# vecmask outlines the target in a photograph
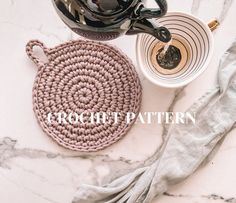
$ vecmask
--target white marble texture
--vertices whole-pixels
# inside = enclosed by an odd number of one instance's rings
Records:
[[[51,47],[68,40],[77,38],[60,20],[53,8],[50,0],[5,0],[0,3],[0,140],[0,203],[70,203],[76,190],[80,183],[102,184],[124,173],[141,164],[157,150],[165,133],[165,126],[151,125],[136,125],[126,137],[111,147],[98,153],[87,154],[81,153],[75,153],[64,149],[55,144],[50,138],[43,133],[37,123],[32,110],[31,91],[35,75],[37,71],[35,66],[27,59],[25,52],[25,44],[32,39],[39,39]],[[217,70],[220,57],[236,37],[236,28],[235,24],[236,14],[236,0],[168,0],[171,11],[182,11],[192,13],[207,22],[214,17],[218,17],[222,21],[221,26],[214,32],[215,44],[215,50],[213,59],[207,71],[199,78],[183,89],[166,89],[155,86],[145,79],[138,69],[144,90],[143,97],[142,111],[184,111],[200,96],[209,88],[213,87],[216,83]],[[209,164],[199,170],[184,182],[171,188],[165,195],[153,201],[153,203],[220,203],[227,202],[236,203],[236,136],[235,129],[225,139],[218,153]],[[135,36],[120,38],[111,42],[121,48],[136,64],[135,53]],[[149,0],[147,4],[154,5],[154,1]]]

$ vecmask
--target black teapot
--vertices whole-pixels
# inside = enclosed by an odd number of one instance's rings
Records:
[[[144,4],[142,0],[52,0],[57,12],[61,18],[73,31],[82,36],[90,39],[97,40],[111,40],[116,38],[124,34],[128,34],[147,33],[152,35],[163,42],[167,42],[171,40],[171,35],[167,28],[157,25],[157,23],[151,21],[151,18],[159,18],[167,13],[167,4],[166,0],[155,0],[159,8],[151,9],[145,8]]]

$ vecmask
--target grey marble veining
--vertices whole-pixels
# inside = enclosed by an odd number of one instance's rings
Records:
[[[191,12],[193,15],[197,15],[198,13],[201,1],[202,0],[193,0],[192,5]]]
[[[217,16],[212,16],[218,19],[220,23],[222,23],[226,17],[230,8],[231,8],[232,4],[235,1],[233,0],[219,0],[215,2],[217,3],[221,2],[221,9],[219,9],[219,14],[218,12]],[[200,17],[202,16],[199,16],[199,10],[202,8],[200,7],[206,5],[208,6],[205,1],[201,0],[192,0],[192,5],[191,12],[192,14]],[[212,5],[208,7],[209,11],[213,10],[213,6],[215,5]],[[214,1],[212,1],[211,4],[214,4]],[[210,19],[210,16],[209,17]]]
[[[81,183],[102,184],[107,182],[138,167],[146,165],[153,161],[158,155],[160,143],[156,137],[164,139],[170,126],[164,125],[152,129],[140,127],[129,134],[122,141],[105,152],[90,154],[84,154],[60,151],[39,129],[33,115],[31,103],[31,94],[32,84],[36,71],[27,61],[24,50],[26,42],[32,39],[39,39],[49,46],[56,45],[67,40],[78,39],[77,35],[73,34],[59,19],[54,12],[50,1],[46,0],[37,1],[27,0],[21,1],[7,0],[2,2],[0,8],[1,43],[0,56],[0,142],[0,202],[7,203],[23,202],[28,203],[70,203],[76,190]],[[157,199],[152,203],[203,203],[222,202],[235,203],[236,193],[232,188],[236,188],[234,171],[236,171],[235,159],[236,141],[234,134],[228,138],[214,160],[202,170],[198,171],[196,176],[192,177],[184,184],[165,194],[163,199]],[[236,13],[231,11],[236,10],[235,0],[182,0],[168,0],[169,4],[176,10],[186,11],[203,18],[217,17],[223,22],[221,31],[216,34],[216,51],[213,63],[218,60],[221,54],[218,50],[224,50],[229,46],[229,41],[236,37],[236,30],[235,25]],[[149,101],[144,100],[144,107],[164,111],[177,111],[181,109],[185,109],[209,87],[209,82],[213,80],[214,69],[210,69],[200,80],[184,88],[171,91],[152,86],[141,74],[140,77],[144,85],[144,89]],[[113,42],[128,54],[135,63],[135,37],[124,37]],[[227,40],[221,38],[227,34]],[[223,178],[216,180],[218,176]]]
[[[212,195],[203,195],[199,196],[200,198],[208,200],[213,200],[217,202],[221,202],[232,203],[236,203],[236,198],[234,197],[227,198],[220,195],[214,194],[210,194]],[[166,196],[176,198],[188,198],[186,199],[193,198],[197,198],[196,196],[192,195],[191,195],[173,194],[167,192],[163,194]]]
[[[219,21],[222,22],[223,22],[223,21],[226,17],[230,8],[231,8],[232,4],[234,0],[224,0],[222,10],[219,16]]]
[[[87,154],[83,155],[69,155],[57,153],[53,153],[48,151],[41,150],[29,148],[16,148],[17,141],[8,137],[0,138],[0,166],[1,168],[10,170],[13,166],[11,164],[11,160],[16,158],[20,158],[34,160],[38,159],[41,160],[62,160],[62,163],[66,164],[66,161],[70,161],[79,162],[84,160],[88,160],[92,163],[88,170],[92,173],[96,173],[96,167],[101,166],[108,167],[109,172],[110,170],[109,179],[105,181],[107,181],[121,175],[134,168],[134,167],[138,167],[138,164],[129,160],[128,160],[121,156],[118,160],[111,159],[108,155],[96,155],[98,154],[90,155]]]

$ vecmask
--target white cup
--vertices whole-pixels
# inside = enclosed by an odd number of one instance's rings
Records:
[[[170,74],[161,72],[157,70],[151,61],[152,53],[156,45],[161,42],[152,36],[147,34],[142,34],[138,35],[136,45],[136,51],[138,64],[143,73],[149,80],[155,84],[163,87],[174,88],[180,87],[186,85],[195,79],[199,76],[205,71],[209,64],[212,57],[213,53],[214,42],[212,32],[208,25],[192,15],[180,12],[169,12],[163,17],[155,20],[160,24],[168,28],[170,31],[174,40],[177,42],[182,44],[182,51],[185,52],[184,54],[187,58],[180,71]]]

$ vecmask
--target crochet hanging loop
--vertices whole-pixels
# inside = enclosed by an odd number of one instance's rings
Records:
[[[133,112],[136,116],[140,109],[142,94],[142,90],[140,81],[134,66],[129,58],[118,49],[104,43],[85,40],[76,40],[64,43],[52,48],[46,48],[40,41],[30,41],[26,48],[27,53],[39,68],[36,77],[33,90],[33,107],[37,119],[44,132],[48,135],[60,145],[71,150],[83,152],[93,152],[101,150],[113,144],[123,138],[135,123],[135,118],[130,122],[126,122],[126,112]],[[38,46],[45,56],[46,54],[47,62],[43,62],[36,49]],[[113,116],[113,112],[121,112],[121,115]],[[54,119],[56,117],[60,117],[60,113],[64,120]],[[83,120],[83,112],[86,112],[86,120]]]
[[[43,43],[38,40],[32,40],[28,42],[26,46],[26,52],[30,59],[40,68],[44,66],[48,61],[49,50]],[[36,47],[41,49],[36,51],[34,48],[37,48]]]

